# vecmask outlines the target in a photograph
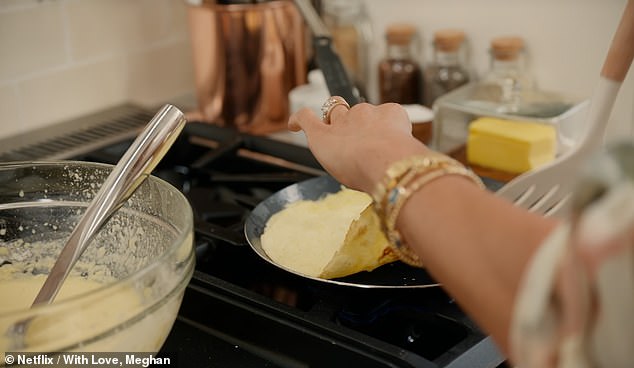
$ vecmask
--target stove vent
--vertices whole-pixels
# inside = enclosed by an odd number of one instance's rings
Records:
[[[0,162],[69,159],[107,146],[117,142],[135,137],[140,131],[152,118],[153,114],[146,110],[137,106],[128,104],[118,106],[92,114],[30,132],[0,140]]]

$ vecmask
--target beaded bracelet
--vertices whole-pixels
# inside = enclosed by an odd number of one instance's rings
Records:
[[[477,184],[481,188],[485,188],[479,177],[474,174],[457,161],[445,156],[414,156],[394,163],[387,171],[383,181],[379,183],[373,194],[375,209],[381,220],[382,228],[391,244],[393,250],[402,261],[413,266],[422,267],[422,261],[418,256],[403,240],[396,227],[396,222],[401,209],[410,196],[428,183],[442,176],[449,175],[458,175],[466,177]]]
[[[455,164],[460,165],[460,163],[449,157],[442,155],[428,155],[424,156],[416,155],[400,160],[392,164],[387,170],[381,182],[378,183],[372,195],[375,203],[375,208],[381,217],[384,211],[383,207],[386,199],[386,194],[391,192],[399,183],[402,185],[414,175],[419,175],[421,172],[417,169],[432,169],[444,164]]]

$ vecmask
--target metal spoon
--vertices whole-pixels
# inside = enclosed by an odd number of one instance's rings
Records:
[[[32,305],[49,304],[53,301],[70,271],[90,242],[109,218],[119,209],[149,175],[172,145],[185,125],[186,121],[182,112],[175,107],[169,104],[162,107],[160,111],[156,114],[127,150],[107,178],[74,229],[43,284]]]
[[[163,106],[134,141],[111,172],[75,227],[38,293],[31,307],[43,304],[49,304],[54,300],[71,269],[94,237],[106,222],[126,201],[149,175],[172,145],[185,125],[186,121],[182,112],[174,106],[168,104]],[[31,319],[27,318],[12,325],[5,334],[13,340],[13,350],[24,348],[24,337],[26,329]]]

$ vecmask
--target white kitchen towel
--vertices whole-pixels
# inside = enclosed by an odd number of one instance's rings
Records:
[[[609,188],[608,192],[584,211],[574,229],[570,223],[564,223],[552,233],[536,253],[528,265],[517,297],[510,334],[512,359],[519,368],[606,368],[633,367],[634,360],[634,180],[623,180]]]

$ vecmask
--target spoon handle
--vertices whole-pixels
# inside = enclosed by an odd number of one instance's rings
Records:
[[[634,0],[629,0],[626,5],[609,47],[599,78],[591,99],[591,103],[586,116],[586,123],[587,129],[578,144],[578,150],[587,153],[594,151],[603,144],[605,130],[607,126],[611,112],[621,86],[626,76],[634,58]]]
[[[174,142],[183,128],[186,121],[182,112],[170,104],[163,106],[134,141],[111,172],[90,204],[74,229],[56,261],[32,305],[51,303],[57,294],[62,284],[74,265],[94,236],[111,216],[118,210],[150,174]]]
[[[614,35],[601,71],[601,77],[618,82],[623,82],[631,65],[634,58],[634,0],[628,0],[621,19]]]

